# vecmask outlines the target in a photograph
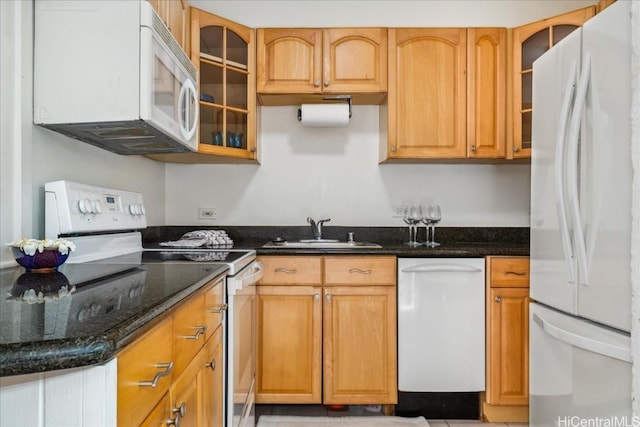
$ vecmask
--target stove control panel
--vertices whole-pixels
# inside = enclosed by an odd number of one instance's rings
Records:
[[[98,232],[141,229],[147,227],[146,211],[141,193],[95,186],[67,181],[57,181],[45,183],[45,233],[47,238],[54,239],[64,234]]]

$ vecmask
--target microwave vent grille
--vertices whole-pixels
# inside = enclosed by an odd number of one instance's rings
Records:
[[[179,45],[159,16],[154,9],[153,14],[153,19],[152,24],[154,33],[156,33],[169,48],[173,54],[183,66],[196,83],[198,80],[198,71]]]

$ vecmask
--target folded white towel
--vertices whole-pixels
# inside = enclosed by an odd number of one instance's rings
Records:
[[[161,242],[159,246],[174,247],[192,248],[203,247],[229,247],[233,245],[233,241],[228,236],[225,230],[196,230],[185,233],[179,240],[173,241]]]

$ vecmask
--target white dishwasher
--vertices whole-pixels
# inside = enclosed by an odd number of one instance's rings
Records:
[[[485,387],[485,264],[484,258],[398,258],[398,389],[405,392],[470,392],[483,391]]]

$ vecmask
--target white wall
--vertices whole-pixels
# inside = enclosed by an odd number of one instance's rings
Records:
[[[44,183],[55,180],[73,180],[95,185],[127,189],[143,192],[149,213],[148,224],[153,225],[165,225],[164,207],[165,203],[164,185],[165,175],[164,164],[137,156],[120,156],[35,126],[32,122],[33,50],[33,5],[32,1],[10,0],[1,0],[0,7],[1,47],[0,52],[1,95],[0,110],[1,185],[0,200],[0,243],[6,243],[20,237],[44,238]],[[9,249],[2,245],[0,249],[0,267],[15,265]]]
[[[354,106],[352,118],[347,128],[305,128],[297,122],[296,107],[262,107],[261,130],[262,165],[258,166],[248,165],[168,165],[166,191],[167,203],[167,223],[177,225],[210,224],[249,225],[305,225],[307,216],[317,217],[324,216],[331,217],[333,225],[397,226],[404,224],[400,218],[393,218],[393,207],[412,202],[439,202],[443,210],[443,225],[512,226],[528,226],[529,188],[529,165],[378,164],[378,106]],[[216,221],[197,220],[197,212],[200,207],[216,209]]]

